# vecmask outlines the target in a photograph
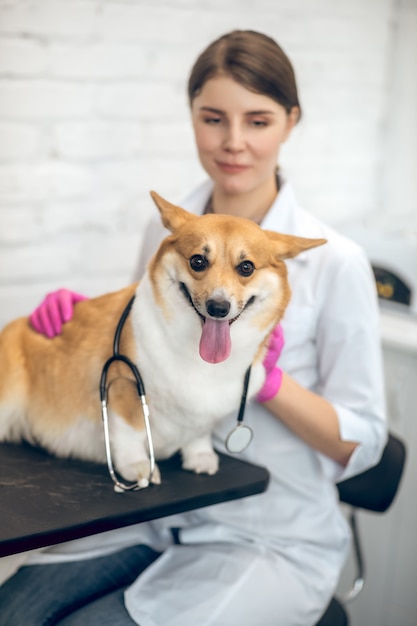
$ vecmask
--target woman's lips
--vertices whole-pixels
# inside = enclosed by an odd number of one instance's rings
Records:
[[[216,164],[218,168],[227,173],[233,174],[237,174],[242,172],[248,169],[250,167],[246,165],[244,165],[227,163],[223,162],[216,161]]]

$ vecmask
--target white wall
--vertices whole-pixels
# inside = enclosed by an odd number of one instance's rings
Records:
[[[382,165],[381,188],[382,226],[384,230],[393,231],[398,234],[405,233],[417,240],[417,65],[417,0],[396,0],[392,53],[389,59],[390,88],[386,105],[387,109],[384,136],[385,148],[384,152],[385,158]]]
[[[131,278],[144,223],[153,209],[147,193],[152,188],[175,201],[204,176],[196,159],[185,94],[186,77],[198,52],[217,36],[233,28],[254,28],[276,37],[292,58],[297,74],[305,116],[283,153],[282,164],[289,172],[304,206],[334,224],[351,218],[363,221],[379,209],[379,186],[390,81],[388,60],[393,46],[397,5],[394,0],[245,0],[102,0],[0,0],[0,325],[18,315],[28,313],[47,291],[65,285],[91,295],[122,286]]]

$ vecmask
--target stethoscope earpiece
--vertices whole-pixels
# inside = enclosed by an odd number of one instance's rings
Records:
[[[100,395],[105,442],[106,456],[108,470],[114,484],[114,489],[116,493],[138,490],[146,487],[151,483],[155,468],[155,457],[150,425],[149,418],[149,408],[146,400],[144,384],[138,369],[134,363],[125,355],[121,355],[119,351],[120,337],[124,324],[129,314],[135,298],[135,296],[133,296],[123,312],[117,326],[114,339],[113,350],[113,354],[106,362],[103,366],[100,383]],[[107,373],[111,364],[117,361],[125,363],[131,370],[135,378],[139,397],[141,401],[147,437],[150,463],[150,471],[147,479],[142,479],[137,482],[127,484],[119,480],[115,471],[112,459],[107,406]]]

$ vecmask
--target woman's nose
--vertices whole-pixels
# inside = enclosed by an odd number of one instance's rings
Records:
[[[231,152],[238,152],[244,149],[245,145],[245,141],[244,134],[243,130],[240,125],[236,124],[229,124],[226,131],[223,144],[224,149]]]

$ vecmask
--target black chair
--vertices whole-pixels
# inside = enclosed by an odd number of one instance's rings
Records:
[[[352,507],[350,511],[349,520],[352,531],[354,556],[356,571],[356,576],[351,589],[342,600],[333,597],[326,611],[316,626],[348,626],[349,620],[345,604],[357,597],[365,585],[365,564],[359,534],[357,519],[357,509],[363,509],[379,513],[387,511],[394,499],[397,492],[405,464],[406,452],[404,443],[392,434],[389,434],[388,441],[380,461],[376,466],[359,475],[353,477],[338,484],[340,500]]]

